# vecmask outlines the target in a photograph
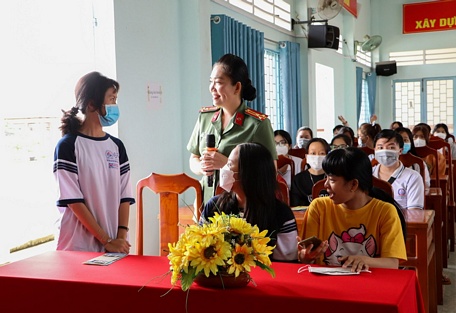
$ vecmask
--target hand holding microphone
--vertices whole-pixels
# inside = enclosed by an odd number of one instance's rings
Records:
[[[216,152],[217,150],[217,148],[215,148],[215,135],[213,134],[207,134],[206,137],[206,151],[211,152]],[[209,176],[207,176],[207,182],[209,187],[212,187],[213,185],[213,174]]]

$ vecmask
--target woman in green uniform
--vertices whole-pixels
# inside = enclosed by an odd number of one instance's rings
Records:
[[[214,64],[210,79],[209,89],[212,96],[213,106],[202,108],[187,147],[190,153],[190,168],[196,174],[206,176],[212,176],[213,182],[213,187],[208,187],[207,178],[202,179],[204,203],[212,197],[218,183],[218,172],[227,162],[227,158],[232,150],[240,143],[251,142],[260,143],[269,150],[273,158],[277,160],[276,147],[273,132],[270,122],[266,115],[246,107],[246,101],[253,101],[256,97],[256,89],[252,85],[245,62],[240,58],[231,54],[225,54]],[[213,134],[215,138],[215,145],[216,151],[208,151],[206,142],[207,134]]]

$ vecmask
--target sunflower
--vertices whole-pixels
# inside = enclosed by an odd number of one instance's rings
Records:
[[[229,230],[232,234],[233,233],[248,235],[258,231],[258,227],[257,226],[253,226],[243,219],[239,218],[232,218],[230,219]]]
[[[229,274],[235,273],[235,277],[238,277],[240,272],[246,271],[250,273],[251,267],[255,267],[256,263],[255,264],[254,256],[252,253],[252,248],[247,246],[246,244],[242,245],[236,244],[235,248],[232,254],[232,258],[230,258],[227,263],[231,266],[227,269]]]
[[[231,252],[229,243],[218,239],[220,238],[216,237],[208,244],[203,245],[199,242],[194,242],[195,245],[187,247],[189,250],[189,259],[191,259],[190,265],[195,268],[196,266],[196,274],[203,270],[206,276],[208,277],[211,271],[215,275],[218,270],[218,266],[224,266],[227,259],[231,256]]]

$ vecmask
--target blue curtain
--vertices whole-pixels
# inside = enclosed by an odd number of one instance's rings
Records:
[[[376,73],[373,72],[368,74],[366,78],[368,93],[368,102],[370,115],[374,114],[375,113],[376,95],[376,83],[377,77]]]
[[[358,124],[360,117],[361,108],[362,100],[362,83],[363,69],[360,67],[356,67],[356,99],[357,117],[356,124]]]
[[[293,136],[296,132],[298,128],[302,126],[302,100],[301,87],[300,64],[300,47],[299,43],[285,41],[280,43],[280,50],[279,54],[280,66],[281,93],[282,97],[283,119],[283,128]]]
[[[264,57],[264,34],[225,15],[211,15],[211,35],[212,65],[223,55],[229,53],[234,54],[242,58],[248,66],[249,74],[253,86],[257,89],[257,98],[247,105],[253,109],[261,112],[265,112],[265,100]]]

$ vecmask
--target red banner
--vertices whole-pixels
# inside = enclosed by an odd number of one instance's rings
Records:
[[[343,7],[349,12],[357,18],[357,1],[355,0],[343,0]]]
[[[449,30],[456,30],[456,0],[442,0],[438,1],[407,4],[403,4],[403,34]]]

